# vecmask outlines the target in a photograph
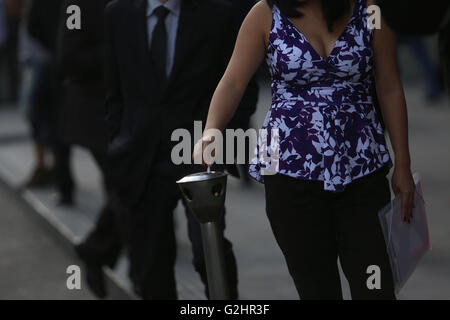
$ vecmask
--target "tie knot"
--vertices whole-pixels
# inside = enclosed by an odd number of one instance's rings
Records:
[[[159,20],[164,20],[166,18],[170,11],[165,7],[161,5],[162,6],[157,7],[154,11],[155,14]]]

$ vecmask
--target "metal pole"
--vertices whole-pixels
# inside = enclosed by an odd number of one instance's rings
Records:
[[[216,222],[209,222],[205,223],[201,223],[201,229],[206,267],[210,300],[229,300],[229,288],[228,288],[223,246],[223,235]]]
[[[207,276],[209,295],[209,299],[214,300],[226,300],[230,299],[230,295],[227,280],[226,265],[225,265],[223,233],[219,227],[219,223],[223,220],[224,206],[226,193],[227,175],[220,172],[214,172],[208,171],[189,175],[177,181],[188,206],[200,224],[201,230],[203,247]]]

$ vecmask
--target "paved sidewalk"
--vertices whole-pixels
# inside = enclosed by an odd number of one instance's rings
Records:
[[[433,250],[422,262],[400,295],[400,299],[450,299],[450,143],[450,108],[446,99],[434,106],[427,106],[422,99],[422,92],[414,87],[408,87],[407,95],[410,123],[410,137],[414,171],[420,172],[423,180],[423,186],[428,212],[433,244]],[[238,263],[241,295],[242,299],[297,299],[297,294],[288,273],[281,253],[274,239],[264,211],[264,195],[262,186],[255,184],[250,188],[242,186],[239,181],[230,178],[227,199],[227,236],[233,241]],[[24,194],[25,198],[48,216],[51,221],[60,225],[61,231],[74,241],[81,239],[93,224],[101,203],[102,198],[98,172],[90,156],[80,149],[76,149],[73,156],[73,165],[78,188],[77,201],[77,208],[71,210],[55,208],[50,201],[52,190],[31,190]],[[26,138],[26,126],[18,113],[10,110],[1,110],[0,115],[0,178],[7,180],[10,185],[16,186],[23,182],[29,173],[32,163],[30,142]],[[190,246],[186,233],[185,219],[179,206],[176,213],[178,246],[178,259],[176,269],[179,285],[180,297],[184,299],[193,299],[204,298],[202,286],[190,263],[192,258]],[[267,88],[261,91],[260,104],[253,121],[256,127],[261,125],[270,102],[270,93]],[[126,260],[123,260],[115,274],[127,288],[126,271]],[[344,287],[345,297],[349,297],[348,288]]]
[[[81,290],[68,290],[66,285],[67,277],[66,270],[68,266],[79,263],[73,256],[52,237],[48,234],[39,222],[31,216],[33,212],[15,195],[2,183],[0,183],[0,300],[31,299],[93,299],[92,295],[82,281]]]

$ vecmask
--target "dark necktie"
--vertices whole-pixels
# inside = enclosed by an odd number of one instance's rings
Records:
[[[158,20],[152,34],[152,41],[150,51],[155,67],[158,73],[159,77],[164,85],[167,80],[166,68],[167,64],[167,33],[166,29],[165,20],[168,14],[169,14],[169,10],[163,6],[158,6],[154,12]]]

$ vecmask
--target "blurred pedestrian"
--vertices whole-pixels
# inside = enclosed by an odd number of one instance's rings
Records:
[[[0,0],[0,51],[1,51],[6,41],[8,31],[7,27],[5,11],[4,0]]]
[[[19,103],[20,107],[30,124],[34,155],[34,166],[31,174],[25,184],[25,187],[44,187],[52,185],[55,183],[53,167],[49,160],[52,155],[51,126],[50,108],[42,105],[46,103],[43,97],[43,84],[47,67],[50,61],[50,56],[47,50],[29,35],[27,27],[30,5],[31,1],[27,1],[25,17],[21,24],[20,33],[20,39],[19,60],[22,66],[22,72],[21,91]]]
[[[8,90],[4,91],[4,87],[0,85],[0,100],[2,99],[7,103],[16,104],[18,99],[18,90],[20,83],[20,76],[18,60],[18,35],[20,22],[23,16],[24,10],[24,0],[3,0],[4,8],[4,14],[6,18],[6,38],[3,47],[0,51],[0,76],[5,70],[6,81]]]
[[[263,126],[268,138],[259,140],[256,157],[250,166],[250,173],[256,180],[265,184],[267,214],[273,231],[287,262],[287,266],[302,299],[343,299],[337,261],[339,260],[350,286],[353,299],[395,299],[393,278],[383,236],[378,219],[378,213],[391,199],[387,174],[394,165],[390,157],[381,125],[374,106],[373,80],[375,81],[381,110],[389,132],[395,154],[395,167],[392,180],[393,192],[402,198],[402,214],[405,222],[411,219],[414,190],[414,182],[411,174],[405,97],[397,68],[396,37],[384,20],[380,30],[373,30],[368,25],[368,6],[375,3],[370,0],[311,0],[298,2],[287,0],[262,0],[250,11],[241,29],[232,58],[213,97],[203,138],[197,142],[193,157],[202,157],[202,152],[211,142],[208,129],[224,129],[230,117],[234,112],[249,80],[264,60],[268,63],[272,78],[272,104]],[[374,264],[379,271],[380,283],[374,291],[367,284],[367,269]]]
[[[39,86],[36,90],[36,107],[34,111],[38,117],[45,117],[49,124],[49,137],[55,161],[55,176],[57,187],[57,193],[55,199],[56,204],[63,205],[73,205],[74,182],[71,171],[70,164],[70,146],[60,139],[59,125],[60,123],[60,98],[61,84],[57,68],[56,49],[57,34],[60,21],[62,6],[62,1],[58,0],[48,0],[44,1],[32,0],[28,24],[28,32],[33,39],[46,50],[49,58],[47,62],[41,66],[40,75]]]
[[[432,60],[422,37],[417,36],[401,35],[400,34],[399,39],[400,44],[403,44],[408,46],[421,69],[423,75],[423,79],[425,83],[426,96],[427,102],[434,102],[438,100],[442,96],[443,90],[442,86],[439,80],[439,76],[437,72],[437,68],[432,61]]]
[[[171,150],[175,143],[171,141],[171,134],[175,129],[184,128],[193,134],[194,120],[205,120],[210,99],[231,54],[235,37],[235,17],[229,4],[216,0],[118,0],[107,6],[107,66],[106,70],[107,112],[111,140],[108,152],[108,165],[121,201],[129,213],[127,245],[130,259],[130,275],[137,294],[145,299],[177,299],[174,270],[176,245],[173,222],[173,211],[182,196],[175,181],[185,175],[201,168],[193,168],[187,165],[175,166],[171,159]],[[206,271],[199,225],[190,211],[186,209],[189,237],[193,246],[194,266],[207,288]],[[231,243],[225,238],[225,260],[231,297],[237,298],[237,269]],[[222,230],[226,227],[223,220]]]
[[[440,32],[439,41],[440,63],[444,72],[444,76],[445,82],[447,86],[447,91],[450,95],[450,18],[445,22],[444,26]]]
[[[85,264],[87,281],[90,288],[99,298],[104,298],[107,294],[102,267],[106,265],[113,268],[117,260],[122,247],[119,216],[115,204],[113,190],[106,171],[106,163],[107,133],[104,104],[105,93],[104,84],[104,10],[106,5],[111,0],[65,0],[63,5],[64,9],[71,5],[77,5],[82,11],[82,23],[81,30],[71,30],[66,27],[67,14],[63,11],[59,30],[58,53],[58,62],[62,83],[61,116],[61,137],[66,143],[83,147],[89,151],[97,163],[103,178],[106,199],[105,204],[101,210],[95,227],[83,242],[76,247],[76,251]]]
[[[432,0],[426,3],[420,0],[398,0],[394,1],[388,0],[377,0],[376,4],[380,6],[384,18],[392,29],[399,34],[422,36],[434,34],[441,30],[446,19],[448,19],[448,11],[450,8],[450,1]]]
[[[433,0],[426,4],[419,0],[398,0],[394,1],[388,0],[377,0],[377,4],[381,7],[381,10],[387,22],[393,30],[399,34],[412,37],[425,36],[439,34],[439,43],[440,63],[445,74],[443,76],[446,81],[447,87],[450,87],[450,69],[448,61],[450,61],[450,35],[449,31],[450,27],[450,1]],[[413,40],[414,51],[421,61],[425,61],[422,44],[417,42],[416,38],[408,38]],[[432,97],[436,87],[435,80],[428,80],[429,87],[428,91]],[[425,71],[426,79],[428,79],[434,75],[429,71]],[[424,70],[432,70],[427,62],[423,64]],[[447,91],[450,95],[450,90]]]

